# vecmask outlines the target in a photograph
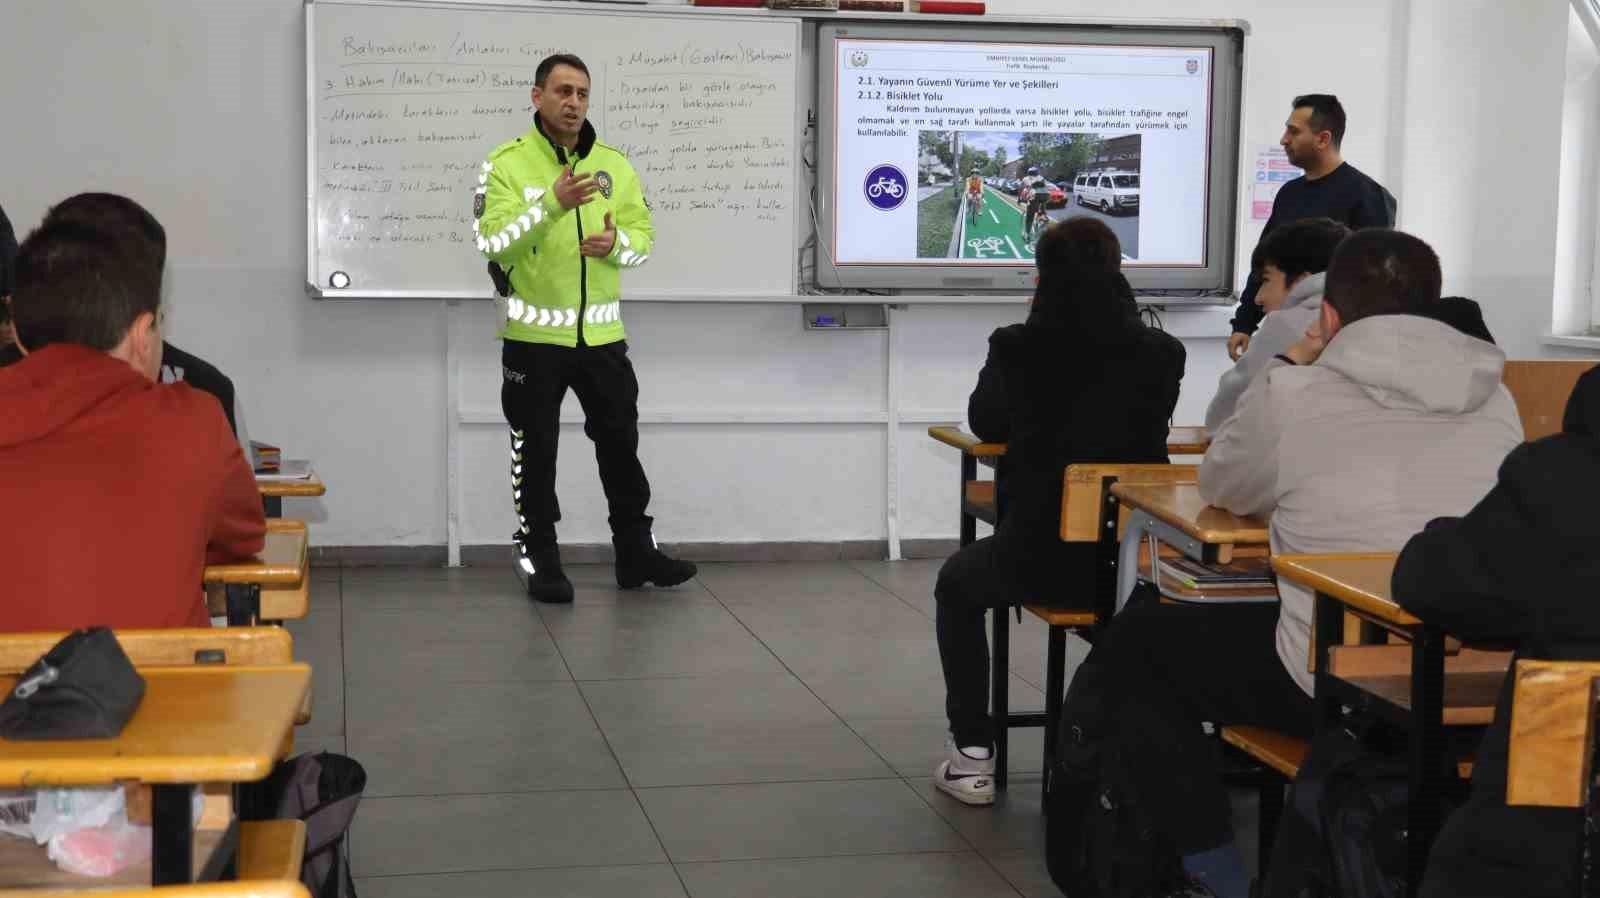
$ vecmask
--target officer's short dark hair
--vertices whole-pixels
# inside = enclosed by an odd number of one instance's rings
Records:
[[[537,66],[535,76],[535,84],[542,89],[545,85],[548,77],[555,67],[562,65],[569,66],[583,72],[587,79],[591,77],[588,68],[580,58],[572,54],[555,54],[546,58]]]
[[[19,342],[31,352],[56,343],[73,343],[106,352],[115,348],[141,314],[159,314],[161,286],[161,253],[143,230],[127,222],[109,218],[96,224],[72,218],[54,220],[50,216],[24,240],[18,252],[12,313]]]
[[[1286,283],[1304,274],[1313,274],[1326,271],[1334,250],[1350,233],[1349,227],[1328,218],[1310,218],[1291,222],[1274,230],[1257,246],[1252,255],[1252,269],[1258,276],[1268,264],[1283,272]]]
[[[1329,131],[1335,148],[1341,147],[1346,127],[1346,112],[1335,94],[1308,94],[1295,97],[1293,101],[1293,109],[1310,108],[1309,122],[1314,132]]]
[[[1324,298],[1339,314],[1342,325],[1347,325],[1363,318],[1385,314],[1425,315],[1441,297],[1442,277],[1439,260],[1433,249],[1421,239],[1403,232],[1387,229],[1371,228],[1357,231],[1344,240],[1335,251],[1328,267]]]

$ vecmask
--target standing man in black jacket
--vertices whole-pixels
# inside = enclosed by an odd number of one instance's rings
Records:
[[[1311,94],[1296,97],[1280,141],[1290,162],[1305,171],[1304,175],[1284,184],[1275,198],[1271,214],[1260,236],[1263,242],[1278,226],[1308,218],[1330,218],[1355,230],[1368,227],[1393,228],[1396,215],[1396,200],[1384,187],[1342,159],[1340,148],[1346,127],[1346,112],[1335,95]],[[1259,274],[1251,273],[1232,324],[1228,347],[1230,358],[1236,362],[1248,346],[1251,337],[1265,313],[1256,303],[1256,294],[1261,284]]]
[[[942,791],[967,804],[986,805],[994,801],[993,726],[988,709],[989,652],[984,630],[984,612],[1025,603],[1047,604],[1078,599],[1088,608],[1094,575],[1094,546],[1062,543],[1058,524],[1064,469],[1080,462],[1167,463],[1166,442],[1185,362],[1181,341],[1141,323],[1132,292],[1120,271],[1121,249],[1115,234],[1098,219],[1075,217],[1049,227],[1035,248],[1039,279],[1026,323],[999,328],[990,336],[989,354],[969,403],[969,423],[982,440],[1009,443],[1002,471],[1005,501],[995,535],[968,545],[945,562],[936,585],[936,630],[947,693],[950,740],[933,782]]]
[[[1393,596],[1402,607],[1465,641],[1514,647],[1515,658],[1600,661],[1600,554],[1594,547],[1593,512],[1600,503],[1600,368],[1582,376],[1568,401],[1562,433],[1519,446],[1502,462],[1496,486],[1464,517],[1437,519],[1407,542],[1396,563],[1392,584]],[[1421,892],[1422,898],[1488,898],[1492,896],[1564,896],[1577,894],[1579,838],[1584,829],[1583,813],[1575,809],[1506,806],[1506,791],[1513,678],[1508,671],[1491,724],[1477,750],[1470,799],[1449,818],[1433,847]]]

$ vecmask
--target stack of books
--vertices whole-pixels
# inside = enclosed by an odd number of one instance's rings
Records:
[[[281,467],[281,451],[279,447],[255,440],[249,440],[252,467],[257,474],[267,474],[278,473]]]
[[[1250,557],[1240,558],[1226,564],[1204,564],[1185,557],[1160,559],[1161,574],[1165,579],[1192,590],[1220,589],[1237,590],[1251,588],[1267,588],[1274,584],[1267,557]]]

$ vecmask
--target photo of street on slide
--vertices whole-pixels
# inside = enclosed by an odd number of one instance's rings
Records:
[[[1052,223],[1078,214],[1101,219],[1117,234],[1125,261],[1137,261],[1139,252],[1141,134],[1118,134],[919,130],[916,205],[918,258],[1010,261],[1031,260],[1038,235]]]

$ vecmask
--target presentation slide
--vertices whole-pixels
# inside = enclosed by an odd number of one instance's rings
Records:
[[[1080,214],[1101,219],[1116,233],[1128,266],[1177,268],[1205,266],[1212,50],[1207,48],[1027,44],[838,38],[834,41],[835,97],[832,250],[836,265],[1014,265],[1032,260],[1033,242],[1050,222]]]

